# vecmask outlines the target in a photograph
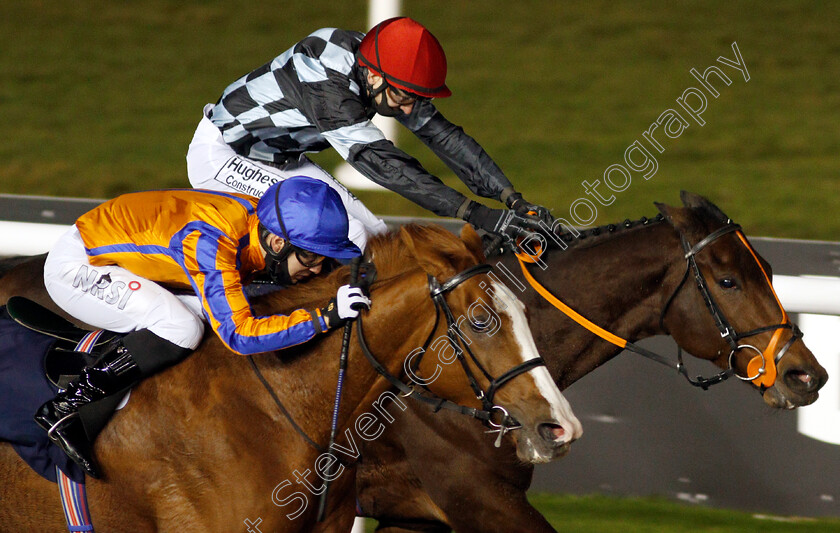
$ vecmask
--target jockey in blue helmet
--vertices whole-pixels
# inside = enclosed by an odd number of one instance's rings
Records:
[[[348,239],[348,217],[338,193],[321,181],[306,177],[293,177],[271,186],[261,200],[245,195],[196,190],[157,190],[122,195],[81,216],[73,227],[53,245],[44,267],[44,283],[53,301],[71,316],[94,327],[125,333],[63,390],[39,409],[34,419],[64,451],[90,475],[98,478],[91,445],[96,433],[81,425],[79,407],[113,395],[184,359],[202,340],[206,322],[233,353],[246,354],[274,351],[301,344],[359,315],[358,306],[370,306],[370,302],[358,287],[342,286],[324,308],[297,309],[287,314],[254,316],[243,286],[264,270],[286,286],[321,273],[325,259],[344,260],[361,255],[361,250]]]
[[[324,183],[310,178],[299,176],[279,182],[269,187],[257,205],[257,216],[260,222],[260,243],[266,252],[266,270],[275,282],[286,286],[294,282],[289,271],[289,258],[294,254],[295,259],[304,266],[312,268],[323,262],[326,257],[342,261],[361,255],[361,251],[348,237],[348,218],[337,192]],[[271,236],[283,239],[283,246],[276,251],[270,244]]]

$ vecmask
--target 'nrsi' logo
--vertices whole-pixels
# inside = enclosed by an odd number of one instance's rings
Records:
[[[120,281],[113,282],[109,273],[100,276],[99,272],[95,269],[91,269],[86,265],[81,265],[77,273],[73,282],[73,287],[94,296],[110,305],[116,305],[118,309],[123,309],[133,292],[139,289],[141,285],[138,281],[131,281],[128,285],[124,282]]]

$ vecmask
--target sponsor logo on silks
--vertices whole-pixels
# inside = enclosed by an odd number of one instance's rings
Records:
[[[237,156],[230,158],[227,162],[221,169],[214,179],[239,192],[253,196],[260,197],[269,186],[281,180],[281,177],[268,172],[255,165],[249,161]]]
[[[278,177],[267,172],[246,160],[236,157],[232,157],[228,162],[224,168],[224,170],[239,177],[242,181],[247,182],[258,183],[270,185],[280,181]]]
[[[109,273],[102,275],[96,270],[88,267],[87,265],[81,265],[75,276],[73,283],[73,287],[78,289],[91,295],[110,305],[115,305],[119,310],[124,308],[133,292],[141,288],[141,283],[134,280],[128,283],[121,281],[112,281]]]

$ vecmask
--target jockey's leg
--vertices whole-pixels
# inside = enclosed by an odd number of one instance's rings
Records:
[[[295,160],[276,166],[238,155],[225,143],[221,133],[206,115],[213,105],[208,104],[205,108],[205,114],[197,128],[186,157],[188,174],[191,185],[195,188],[248,194],[252,196],[261,197],[270,185],[293,176],[305,176],[320,180],[328,184],[338,192],[348,213],[350,239],[364,251],[367,236],[385,232],[387,228],[384,222],[373,214],[364,204],[332,176],[304,155]]]
[[[117,266],[94,267],[90,264],[78,231],[74,227],[53,246],[46,260],[44,271],[47,290],[57,305],[76,318],[96,327],[129,334],[108,346],[105,353],[92,365],[83,369],[79,377],[68,384],[67,388],[42,406],[35,415],[36,422],[47,431],[52,441],[58,445],[91,476],[100,477],[92,457],[91,439],[84,432],[78,413],[83,406],[127,389],[147,377],[182,360],[198,345],[203,334],[203,321],[183,301],[162,287]]]

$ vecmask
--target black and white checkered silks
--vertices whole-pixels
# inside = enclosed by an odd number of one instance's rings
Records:
[[[304,154],[332,147],[354,167],[375,182],[394,191],[441,216],[455,216],[467,198],[427,172],[418,161],[395,147],[370,120],[376,114],[365,88],[365,70],[356,64],[356,52],[364,34],[329,28],[316,31],[268,63],[242,77],[226,88],[206,120],[218,130],[223,143],[236,154],[252,162],[281,168],[311,164]],[[502,172],[476,141],[442,116],[430,101],[418,101],[410,114],[398,117],[398,121],[415,134],[437,155],[478,195],[498,200],[501,190],[512,186]],[[206,138],[214,133],[207,129],[203,136],[197,131],[187,159],[192,185],[199,187],[210,180],[223,181],[225,176],[213,176],[205,163],[210,157]],[[217,156],[216,167],[230,161]]]

